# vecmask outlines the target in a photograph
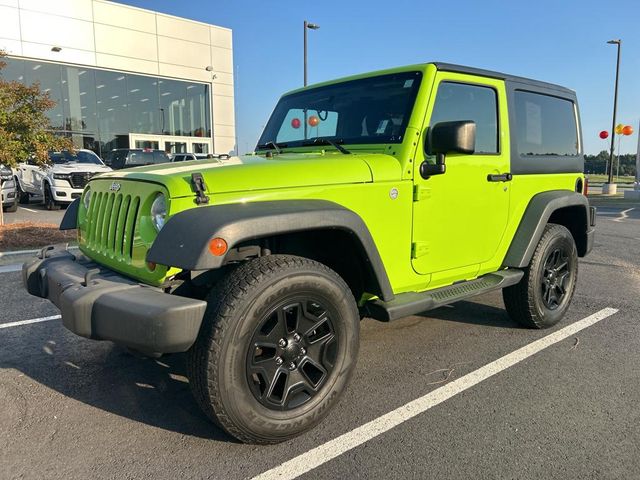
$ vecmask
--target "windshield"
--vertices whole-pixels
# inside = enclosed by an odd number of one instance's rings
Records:
[[[49,157],[53,162],[55,164],[75,163],[90,164],[103,165],[103,163],[97,155],[92,152],[88,151],[77,151],[74,155],[69,152],[60,152],[50,153]]]
[[[279,147],[289,147],[322,144],[318,139],[329,138],[338,143],[350,144],[401,143],[410,117],[422,76],[421,72],[411,71],[349,81],[294,93],[281,98],[267,124],[258,144],[258,149],[274,149],[274,142]]]

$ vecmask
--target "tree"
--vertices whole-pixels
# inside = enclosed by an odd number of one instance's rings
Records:
[[[7,65],[3,60],[6,52],[0,51],[0,163],[12,168],[22,161],[31,158],[39,165],[44,166],[49,163],[48,151],[73,150],[72,142],[67,138],[55,135],[52,130],[46,112],[56,105],[47,92],[41,92],[39,82],[29,85],[14,81],[6,81],[2,76],[2,69]],[[0,225],[4,224],[2,211],[0,207]]]

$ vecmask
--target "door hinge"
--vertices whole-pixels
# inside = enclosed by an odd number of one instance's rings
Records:
[[[418,258],[428,254],[429,252],[429,246],[428,242],[416,242],[412,243],[412,258]]]
[[[415,185],[414,187],[413,198],[414,202],[416,202],[427,199],[431,198],[431,188],[420,185]]]

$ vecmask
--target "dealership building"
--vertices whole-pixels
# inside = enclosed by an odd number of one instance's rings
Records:
[[[72,139],[76,148],[88,148],[102,156],[112,148],[159,148],[171,153],[185,152],[202,153],[230,153],[236,149],[232,41],[232,33],[229,29],[102,0],[0,0],[0,48],[8,54],[6,67],[0,71],[4,79],[30,83],[38,82],[57,104],[48,114],[55,131]]]

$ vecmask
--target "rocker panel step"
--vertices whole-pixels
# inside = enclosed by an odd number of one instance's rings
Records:
[[[473,280],[463,282],[423,292],[410,292],[397,295],[392,301],[387,302],[377,299],[367,304],[367,314],[372,318],[382,321],[390,321],[430,310],[474,296],[494,290],[517,284],[522,278],[524,274],[523,270],[509,269],[488,274]]]

